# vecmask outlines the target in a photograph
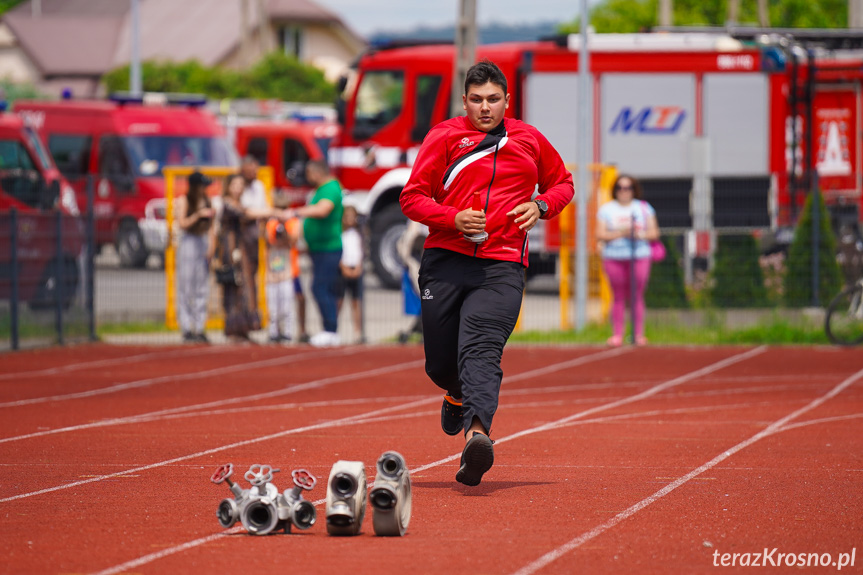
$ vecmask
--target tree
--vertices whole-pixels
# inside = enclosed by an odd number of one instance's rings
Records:
[[[688,308],[689,304],[687,300],[681,262],[681,256],[676,246],[676,242],[671,237],[663,236],[661,240],[666,248],[666,258],[660,262],[653,263],[645,297],[645,305],[650,308]]]
[[[847,0],[770,0],[769,5],[770,26],[784,28],[847,28],[848,17]],[[602,0],[592,9],[590,15],[591,24],[597,33],[629,33],[643,31],[658,25],[658,0]],[[727,20],[728,0],[674,0],[673,24],[677,26],[724,26]],[[741,0],[738,21],[742,23],[758,23],[757,0]],[[561,28],[561,33],[576,33],[579,29],[577,20],[571,23],[564,24]]]
[[[733,308],[746,308],[767,307],[768,301],[763,275],[759,262],[759,248],[753,235],[720,235],[718,239],[714,268],[711,273],[713,284],[710,290],[710,300],[716,307]]]
[[[813,281],[812,258],[813,232],[813,194],[809,194],[802,213],[796,227],[794,237],[788,251],[784,291],[786,304],[790,307],[805,307],[813,305]],[[836,256],[836,240],[831,228],[830,217],[822,196],[818,193],[819,203],[819,216],[818,287],[820,304],[826,304],[840,289],[842,285],[841,273]]]
[[[336,95],[335,86],[327,81],[319,69],[299,62],[294,58],[274,51],[251,68],[240,71],[219,67],[209,68],[194,60],[179,63],[148,61],[142,62],[143,87],[144,91],[199,93],[211,98],[270,98],[295,102],[334,102]],[[107,73],[102,80],[109,92],[128,90],[129,81],[129,65]]]

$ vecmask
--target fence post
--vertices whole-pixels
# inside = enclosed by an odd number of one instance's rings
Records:
[[[17,209],[13,206],[10,210],[10,248],[11,268],[10,275],[11,291],[10,295],[11,333],[11,350],[19,350],[19,298],[18,289],[19,285],[17,237]]]
[[[58,209],[56,212],[56,233],[55,256],[56,261],[55,280],[55,327],[57,334],[57,340],[58,344],[63,345],[64,341],[63,334],[63,302],[64,292],[63,288],[64,280],[64,272],[65,262],[63,256],[62,227],[62,211]]]
[[[88,176],[86,184],[87,206],[86,226],[87,230],[86,235],[87,240],[86,275],[85,296],[85,305],[88,318],[88,332],[90,341],[96,341],[94,298],[94,278],[95,268],[94,264],[95,252],[95,233],[94,202],[94,180],[93,176]]]

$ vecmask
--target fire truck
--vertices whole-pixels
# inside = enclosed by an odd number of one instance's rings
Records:
[[[95,185],[94,206],[97,249],[109,243],[115,245],[121,264],[127,267],[143,267],[151,253],[161,255],[165,249],[168,235],[164,217],[165,209],[163,167],[167,165],[208,166],[238,166],[237,154],[229,145],[223,128],[204,107],[206,100],[203,96],[146,93],[141,95],[117,93],[104,100],[17,101],[14,111],[40,135],[50,151],[60,171],[74,189],[79,205],[87,206],[88,185]]]
[[[15,290],[20,301],[25,301],[33,309],[50,307],[62,293],[61,304],[67,309],[75,299],[80,275],[78,259],[84,244],[84,232],[74,191],[63,178],[34,130],[26,126],[18,116],[6,112],[6,102],[0,102],[0,229],[0,300],[11,299]],[[10,229],[12,224],[11,213],[15,209],[15,229]]]
[[[656,208],[662,230],[684,236],[692,253],[709,253],[717,230],[759,231],[774,246],[786,241],[809,189],[819,185],[835,217],[858,222],[861,193],[861,86],[863,55],[845,40],[839,44],[799,42],[775,31],[734,35],[704,32],[590,35],[589,111],[592,117],[591,162],[611,165],[642,180],[646,199]],[[398,286],[401,266],[394,248],[405,222],[397,200],[425,134],[434,125],[450,116],[450,91],[464,89],[453,85],[454,48],[451,43],[373,48],[360,57],[343,82],[338,114],[342,129],[328,156],[344,185],[356,195],[371,227],[370,258],[384,285]],[[535,125],[557,148],[568,165],[575,169],[579,124],[579,35],[541,41],[478,46],[477,59],[490,58],[507,75],[511,97],[507,115]],[[541,241],[532,231],[531,265],[555,252],[554,243]],[[545,238],[556,238],[553,221],[546,226]]]

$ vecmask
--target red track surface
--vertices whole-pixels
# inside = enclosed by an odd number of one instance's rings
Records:
[[[98,345],[0,355],[0,573],[230,573],[235,572],[376,573],[686,573],[749,572],[753,567],[716,567],[725,553],[753,554],[777,548],[758,572],[797,572],[797,567],[772,567],[779,553],[831,554],[830,562],[855,549],[854,562],[841,572],[863,572],[863,351],[825,348],[651,348],[628,349],[509,347],[504,354],[504,384],[494,430],[496,463],[479,487],[467,488],[454,481],[462,442],[439,431],[440,394],[424,375],[420,347],[359,347],[322,351],[305,348],[235,347],[131,348]],[[389,449],[401,452],[410,465],[413,487],[413,513],[405,538],[374,537],[369,509],[361,536],[336,538],[326,535],[324,501],[329,470],[337,459],[362,460],[372,481],[378,456]],[[218,465],[233,461],[237,481],[253,462],[282,468],[273,483],[282,490],[290,486],[290,469],[305,467],[321,479],[307,498],[318,503],[318,522],[309,531],[260,537],[219,527],[214,512],[229,491],[208,481]],[[804,572],[835,572],[835,566],[817,566]]]

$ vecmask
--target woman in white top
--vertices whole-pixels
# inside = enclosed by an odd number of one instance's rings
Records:
[[[642,199],[641,184],[634,178],[627,175],[619,175],[612,190],[613,199],[599,208],[597,216],[596,237],[605,244],[602,250],[603,266],[613,292],[612,319],[613,335],[607,340],[610,346],[622,345],[625,325],[625,308],[632,295],[632,276],[634,271],[635,291],[634,308],[631,312],[636,345],[643,345],[647,343],[644,333],[644,318],[645,312],[644,293],[649,279],[651,264],[651,252],[650,241],[659,239],[659,231],[654,209]]]

